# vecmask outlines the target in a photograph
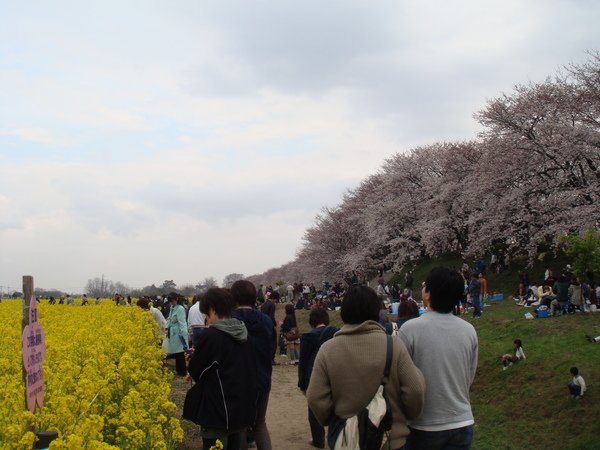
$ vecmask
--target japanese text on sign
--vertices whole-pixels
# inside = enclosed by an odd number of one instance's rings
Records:
[[[22,346],[23,362],[25,371],[26,397],[28,410],[35,412],[36,406],[43,406],[44,392],[43,363],[45,356],[45,341],[43,328],[38,321],[37,307],[38,303],[34,296],[30,300],[29,317],[29,324],[24,328],[22,338]]]

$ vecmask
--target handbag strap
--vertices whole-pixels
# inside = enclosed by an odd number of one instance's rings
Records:
[[[385,386],[388,380],[391,367],[392,360],[393,354],[393,343],[392,336],[386,334],[387,345],[386,348],[386,360],[384,372],[384,376],[381,384]]]

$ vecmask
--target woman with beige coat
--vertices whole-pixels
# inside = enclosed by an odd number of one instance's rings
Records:
[[[367,406],[380,386],[384,373],[387,337],[384,329],[378,322],[380,303],[376,293],[370,288],[363,286],[353,286],[348,289],[341,307],[341,315],[344,325],[334,337],[322,345],[316,357],[307,393],[308,404],[318,421],[325,427],[333,413],[342,418],[354,416]],[[388,439],[390,449],[399,449],[403,447],[409,432],[407,420],[418,417],[423,407],[425,386],[423,376],[411,359],[404,344],[398,339],[394,339],[392,363],[389,378],[385,388],[392,409],[393,423]]]

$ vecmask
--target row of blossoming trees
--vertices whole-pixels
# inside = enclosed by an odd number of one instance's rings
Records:
[[[357,188],[346,193],[338,206],[323,208],[312,227],[306,231],[301,249],[294,261],[256,276],[257,281],[338,280],[352,270],[369,271],[384,265],[398,269],[409,261],[454,252],[469,256],[479,256],[494,250],[533,257],[543,250],[558,245],[560,236],[570,232],[581,231],[600,220],[600,52],[591,52],[586,63],[567,66],[554,77],[540,83],[516,86],[513,92],[490,100],[484,109],[474,114],[484,131],[473,141],[436,143],[397,154],[386,160],[377,173],[363,180]]]

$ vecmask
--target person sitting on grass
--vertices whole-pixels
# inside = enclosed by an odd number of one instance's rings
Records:
[[[533,288],[528,288],[525,293],[517,300],[519,300],[517,304],[518,306],[522,306],[526,307],[535,306],[538,304],[536,294]],[[535,288],[535,286],[532,287]]]
[[[520,339],[516,339],[512,342],[514,343],[514,348],[512,354],[506,354],[502,356],[502,361],[503,369],[504,371],[508,367],[514,363],[518,362],[518,361],[526,359],[524,352],[523,353],[522,343]]]
[[[545,306],[550,307],[552,301],[558,298],[557,297],[552,290],[551,286],[545,283],[538,288],[538,293],[539,303],[541,306]]]
[[[567,385],[569,389],[570,394],[574,399],[578,399],[582,397],[586,389],[586,385],[584,380],[582,376],[580,375],[577,367],[571,367],[570,372],[573,377],[572,381]]]
[[[586,339],[591,342],[593,343],[597,343],[600,342],[600,336],[593,337],[588,335],[586,335]]]

